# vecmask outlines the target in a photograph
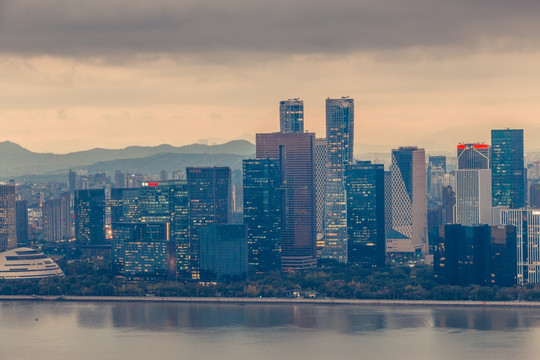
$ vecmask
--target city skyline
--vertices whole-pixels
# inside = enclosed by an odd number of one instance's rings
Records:
[[[540,59],[537,15],[540,4],[523,0],[513,3],[479,1],[474,3],[413,0],[327,4],[323,1],[267,4],[258,2],[247,5],[235,0],[222,4],[162,1],[151,3],[99,2],[18,2],[0,1],[0,121],[3,131],[0,141],[11,140],[33,151],[62,153],[98,147],[119,148],[131,145],[188,144],[205,138],[234,139],[250,134],[278,131],[279,100],[300,97],[305,103],[305,130],[324,135],[324,98],[349,96],[357,101],[357,144],[388,149],[402,145],[413,145],[436,151],[450,149],[456,141],[489,141],[489,128],[523,128],[530,139],[540,136],[540,129],[535,122],[540,110],[536,100],[539,72],[536,65]],[[539,146],[525,138],[526,151],[537,150]]]

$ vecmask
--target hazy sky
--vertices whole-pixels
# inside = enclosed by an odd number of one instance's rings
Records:
[[[267,0],[188,1],[184,0],[125,1],[79,0],[53,1],[0,0],[0,141],[9,140],[35,151],[65,152],[96,147],[118,148],[130,145],[190,144],[204,137],[230,139],[279,130],[278,101],[296,96],[304,100],[306,128],[324,137],[324,99],[346,95],[355,99],[356,141],[383,150],[402,145],[420,145],[431,151],[454,151],[456,142],[489,141],[491,128],[525,128],[526,150],[540,149],[540,55],[540,0],[379,0],[375,1]]]

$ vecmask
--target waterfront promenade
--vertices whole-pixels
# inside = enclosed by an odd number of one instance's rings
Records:
[[[461,300],[456,301],[446,300],[400,300],[366,299],[340,299],[318,298],[313,299],[303,298],[260,298],[238,297],[170,297],[148,296],[75,296],[53,295],[0,295],[0,301],[63,301],[86,302],[164,302],[187,303],[240,304],[302,304],[325,305],[371,305],[394,306],[456,306],[479,307],[489,306],[490,307],[540,307],[540,302],[536,301],[477,301],[469,300],[465,301]]]

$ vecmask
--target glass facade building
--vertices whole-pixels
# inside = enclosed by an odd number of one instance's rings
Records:
[[[384,266],[385,260],[385,217],[384,210],[385,206],[384,199],[384,164],[371,164],[371,162],[360,162],[356,164],[346,166],[345,179],[347,199],[347,223],[348,245],[348,263],[370,267],[375,266]]]
[[[302,100],[296,99],[291,99],[280,101],[280,132],[285,133],[304,133],[304,105]]]
[[[244,222],[247,226],[248,236],[248,261],[250,274],[261,274],[281,269],[281,232],[283,191],[282,174],[279,159],[251,159],[243,161]]]
[[[524,152],[523,129],[503,129],[501,130],[491,130],[491,137],[492,145],[491,152],[492,184],[492,200],[493,206],[506,206],[512,208],[520,208],[525,206],[525,189],[526,181],[524,165]]]
[[[105,193],[103,189],[91,189],[87,190],[76,190],[74,199],[75,217],[75,232],[77,245],[97,245],[105,243]]]
[[[320,257],[338,260],[343,263],[347,263],[347,213],[345,193],[344,175],[346,166],[353,163],[354,127],[354,99],[345,97],[338,99],[326,99],[326,129],[327,151],[326,191],[325,206],[325,245]]]

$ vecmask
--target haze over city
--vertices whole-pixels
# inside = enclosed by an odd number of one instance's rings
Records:
[[[526,133],[525,148],[530,151],[540,148],[532,140],[540,135],[538,123],[539,43],[540,25],[537,19],[540,3],[533,1],[462,1],[388,0],[375,2],[321,1],[273,2],[232,0],[226,2],[172,1],[163,0],[150,2],[106,1],[0,1],[0,108],[1,140],[11,140],[33,151],[62,153],[96,147],[117,148],[131,145],[188,144],[206,138],[226,139],[245,138],[247,134],[278,131],[278,100],[297,97],[305,101],[305,129],[324,135],[324,100],[328,97],[350,96],[356,100],[356,142],[383,152],[399,145],[419,145],[430,151],[451,151],[457,142],[478,141],[489,142],[490,128],[524,128]]]

